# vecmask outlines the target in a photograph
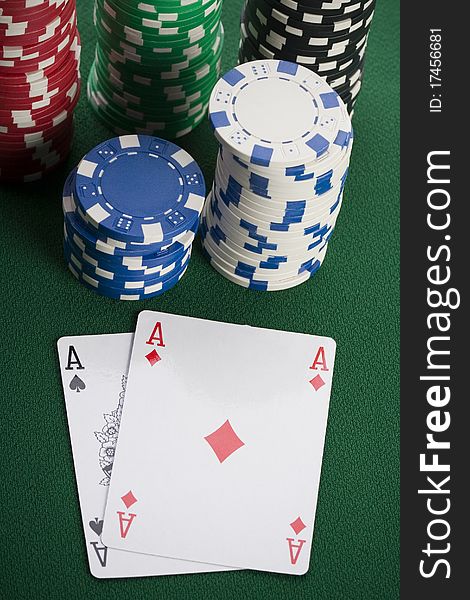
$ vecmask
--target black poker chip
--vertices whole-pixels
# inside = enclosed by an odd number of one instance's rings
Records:
[[[366,39],[362,42],[360,46],[356,46],[352,49],[348,46],[346,50],[333,53],[329,56],[325,55],[320,57],[303,54],[298,54],[291,52],[289,48],[275,48],[259,40],[254,40],[246,31],[243,24],[241,28],[242,34],[241,46],[245,49],[250,50],[251,54],[259,58],[277,58],[280,54],[283,60],[288,60],[313,69],[317,73],[323,76],[335,74],[346,69],[353,68],[354,64],[361,60],[366,50]]]
[[[364,10],[364,5],[368,4],[368,0],[346,0],[343,2],[338,0],[324,1],[309,0],[297,2],[294,0],[264,0],[284,13],[296,13],[301,16],[305,14],[307,19],[309,15],[321,16],[326,21],[331,18],[336,19],[339,17],[347,17],[349,14],[357,12],[357,10]]]
[[[276,39],[256,37],[253,28],[242,23],[241,26],[241,37],[243,44],[247,39],[247,44],[252,46],[266,58],[275,58],[279,52],[282,52],[282,59],[293,61],[305,66],[314,65],[319,65],[318,72],[321,70],[327,70],[332,68],[340,70],[356,56],[364,51],[367,41],[367,35],[356,42],[339,45],[316,53],[300,50],[290,45],[282,44],[278,44]]]
[[[339,32],[350,28],[368,16],[375,6],[375,0],[368,0],[364,2],[358,2],[348,5],[355,10],[347,11],[341,14],[330,15],[321,10],[316,12],[301,10],[293,10],[283,5],[277,0],[257,0],[256,9],[262,13],[264,17],[279,23],[286,27],[312,27],[321,31]]]
[[[276,59],[295,62],[304,66],[325,78],[341,97],[351,114],[361,87],[368,36],[375,8],[375,0],[335,0],[331,2],[320,0],[303,0],[299,2],[292,0],[246,0],[241,18],[241,37],[239,51],[239,63],[263,59]]]
[[[297,51],[312,52],[328,50],[335,46],[355,42],[364,37],[368,30],[373,13],[373,6],[369,8],[355,23],[346,28],[338,30],[325,30],[319,27],[299,22],[298,27],[284,26],[278,21],[263,14],[261,10],[254,6],[254,2],[258,3],[259,0],[247,0],[243,16],[243,22],[255,33],[254,35],[262,39],[271,38],[279,41],[280,45],[288,45],[297,49]]]
[[[315,63],[313,70],[327,80],[331,85],[338,80],[344,78],[348,78],[354,74],[363,65],[364,61],[365,47],[363,51],[357,53],[345,62],[339,62],[335,60],[330,60],[330,62],[321,64]],[[257,49],[250,42],[240,43],[239,58],[239,63],[255,60],[259,60],[259,54]],[[283,59],[288,59],[294,62],[300,62],[291,59],[284,56]],[[263,56],[265,59],[270,57]]]

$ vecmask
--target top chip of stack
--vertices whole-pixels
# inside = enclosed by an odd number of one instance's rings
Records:
[[[173,287],[185,273],[191,253],[191,248],[205,197],[205,182],[200,168],[188,153],[171,142],[147,135],[125,135],[104,142],[86,154],[67,180],[64,188],[63,201],[65,228],[65,255],[71,272],[88,287],[107,297],[124,300],[139,300],[157,296]]]
[[[113,0],[95,0],[94,19],[98,39],[95,58],[88,82],[88,94],[90,102],[104,123],[117,133],[135,132],[162,135],[168,138],[177,138],[191,131],[204,117],[211,91],[220,74],[220,64],[224,33],[220,20],[222,0],[207,0],[148,2]]]
[[[76,23],[75,0],[3,0],[0,10],[0,180],[29,181],[37,179],[61,162],[68,154],[72,137],[73,111],[78,100],[80,88],[79,73],[80,46]]]
[[[341,0],[323,1],[315,0],[299,2],[292,0],[245,0],[241,23],[241,37],[239,53],[239,61],[243,62],[264,58],[274,58],[291,61],[306,66],[326,79],[331,86],[341,97],[351,114],[361,87],[365,54],[370,25],[374,14],[375,0]]]
[[[205,206],[202,226],[203,244],[213,266],[228,279],[242,286],[260,290],[282,290],[301,284],[317,272],[323,260],[340,210],[352,147],[353,133],[347,109],[339,96],[324,80],[306,68],[290,62],[273,60],[263,60],[243,64],[225,74],[215,87],[210,101],[209,116],[220,146],[213,186]]]

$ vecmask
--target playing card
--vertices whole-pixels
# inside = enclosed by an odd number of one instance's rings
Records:
[[[164,575],[224,570],[218,566],[121,551],[106,547],[100,539],[103,526],[103,518],[124,402],[128,365],[132,344],[133,334],[123,334],[65,337],[58,340],[58,349],[80,504],[90,570],[95,577],[104,578]]]
[[[135,335],[119,441],[107,505],[102,539],[109,547],[218,564],[301,575],[308,571],[334,361],[335,342],[329,338],[249,327],[145,311],[140,314]]]

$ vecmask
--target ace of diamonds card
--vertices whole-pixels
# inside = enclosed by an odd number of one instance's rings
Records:
[[[308,570],[334,362],[335,342],[329,338],[215,322],[148,311],[139,314],[132,353],[118,444],[105,514],[102,541],[109,547],[136,552],[222,565],[301,575]]]
[[[58,341],[58,349],[70,435],[82,516],[83,528],[90,570],[95,577],[102,578],[155,576],[171,574],[185,574],[225,570],[219,566],[122,551],[109,548],[101,542],[104,512],[112,471],[114,458],[125,395],[128,365],[132,346],[133,333],[64,337]]]

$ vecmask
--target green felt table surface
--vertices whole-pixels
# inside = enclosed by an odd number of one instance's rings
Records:
[[[159,298],[139,303],[118,302],[98,296],[80,285],[66,269],[62,254],[61,188],[66,175],[87,150],[112,135],[96,119],[83,92],[77,111],[73,151],[66,165],[41,183],[0,187],[0,282],[1,286],[0,473],[0,597],[7,599],[115,599],[311,599],[390,599],[398,597],[399,546],[399,94],[399,0],[378,0],[368,48],[365,79],[354,117],[356,138],[343,208],[324,265],[311,281],[288,291],[270,293],[250,291],[230,283],[212,269],[196,244],[187,274],[175,288]],[[337,341],[337,355],[310,570],[306,576],[292,577],[252,571],[120,580],[96,580],[88,570],[55,342],[60,336],[133,331],[138,312],[144,308],[217,320],[331,336]],[[179,142],[201,163],[209,185],[212,178],[217,146],[207,121]],[[223,19],[226,30],[223,70],[231,68],[237,61],[238,23],[242,0],[225,0]],[[92,0],[78,0],[79,26],[83,48],[82,78],[85,83],[93,55]],[[253,541],[262,544],[262,532],[253,531]]]

